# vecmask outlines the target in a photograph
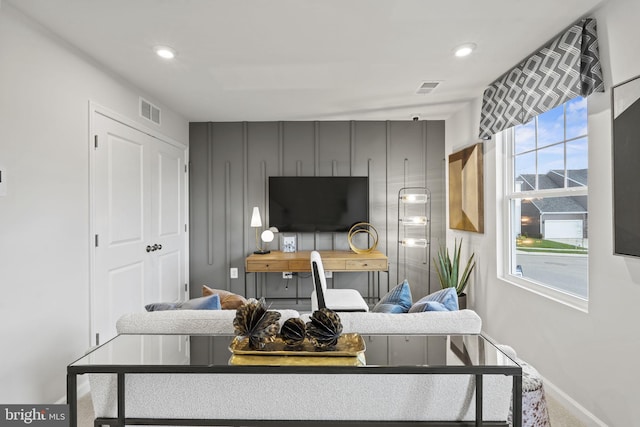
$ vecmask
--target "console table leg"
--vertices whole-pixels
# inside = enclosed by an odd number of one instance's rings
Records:
[[[513,427],[522,427],[522,376],[514,375],[513,380],[513,400],[512,423]]]
[[[125,373],[117,373],[117,401],[118,399],[117,407],[117,411],[118,427],[125,427]]]
[[[476,413],[476,417],[475,426],[483,426],[483,375],[479,374],[475,376],[476,384]]]
[[[77,427],[77,374],[67,374],[67,403],[69,406],[69,427]]]

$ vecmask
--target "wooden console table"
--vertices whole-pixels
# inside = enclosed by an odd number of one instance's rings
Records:
[[[388,272],[388,257],[379,251],[374,251],[370,253],[358,254],[349,250],[325,250],[320,252],[325,272]],[[250,254],[245,260],[245,273],[289,272],[296,273],[305,272],[311,272],[310,259],[311,251],[284,252],[278,251],[273,251],[267,254]],[[380,296],[379,281],[378,277],[378,289],[377,296]],[[246,294],[246,279],[245,281],[245,296]],[[256,284],[256,297],[257,295],[257,282]]]

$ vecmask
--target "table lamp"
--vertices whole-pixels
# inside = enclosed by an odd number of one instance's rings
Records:
[[[250,226],[256,230],[256,244],[257,250],[253,253],[263,255],[271,252],[262,248],[260,244],[259,235],[259,230],[262,226],[262,222],[258,206],[253,208],[251,219]],[[269,230],[265,230],[262,234],[262,239],[266,242],[272,241],[274,237],[273,233]]]

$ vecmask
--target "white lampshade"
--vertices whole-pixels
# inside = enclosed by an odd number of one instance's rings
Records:
[[[253,227],[261,227],[262,225],[259,209],[258,207],[253,207],[253,209],[250,226]]]

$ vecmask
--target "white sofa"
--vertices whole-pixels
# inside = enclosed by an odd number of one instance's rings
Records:
[[[318,375],[286,374],[131,374],[126,376],[126,417],[139,418],[252,419],[265,420],[303,420],[471,421],[475,419],[475,381],[472,375],[446,375],[442,374],[416,375],[367,375],[345,374]],[[413,334],[479,334],[482,326],[480,317],[470,309],[453,312],[433,312],[408,314],[358,313],[340,313],[345,332],[358,332],[364,334],[397,334],[409,336]],[[117,321],[118,333],[179,334],[233,334],[234,310],[212,311],[185,310],[126,314]],[[506,425],[511,401],[512,378],[500,375],[486,375],[484,379],[483,419]],[[96,418],[116,418],[115,374],[90,375],[91,391]],[[298,317],[298,312],[291,310],[282,310],[281,322],[290,317]],[[309,315],[303,313],[302,318],[306,320]]]
[[[481,332],[482,322],[479,316],[472,310],[395,314],[367,312],[339,312],[344,333],[355,332],[365,334],[476,334]],[[233,321],[235,317],[235,310],[172,310],[168,311],[140,312],[124,314],[116,323],[117,333],[145,334],[234,334]],[[291,317],[301,317],[305,322],[309,320],[310,313],[301,314],[294,310],[277,310],[281,313],[280,324]]]

